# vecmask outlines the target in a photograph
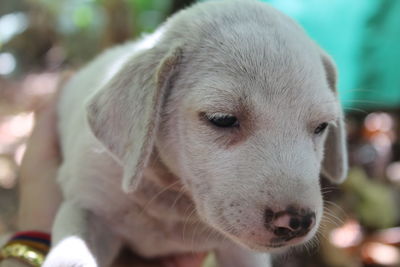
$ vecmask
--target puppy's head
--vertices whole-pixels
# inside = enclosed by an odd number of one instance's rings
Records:
[[[342,113],[336,92],[336,71],[331,59],[312,42],[297,25],[281,14],[258,2],[225,1],[227,2],[200,4],[179,14],[169,22],[159,44],[131,59],[106,87],[93,97],[88,107],[88,121],[95,135],[124,166],[124,189],[128,191],[134,189],[141,177],[152,150],[156,147],[162,160],[174,174],[180,177],[192,195],[199,215],[204,221],[239,243],[256,250],[269,251],[274,248],[291,246],[309,240],[317,230],[323,210],[319,179],[321,173],[335,182],[341,182],[346,175],[347,167]]]

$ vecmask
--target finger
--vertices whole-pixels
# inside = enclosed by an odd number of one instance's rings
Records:
[[[30,138],[28,142],[26,151],[23,159],[21,168],[22,176],[26,176],[23,173],[25,169],[32,171],[32,166],[40,166],[43,168],[53,168],[53,166],[58,166],[60,159],[58,140],[57,121],[56,102],[55,98],[49,102],[39,112],[35,114],[35,125]]]
[[[57,125],[56,100],[52,100],[36,114],[36,122],[30,138],[27,147],[21,166],[19,176],[19,200],[20,204],[19,209],[18,224],[19,230],[31,230],[50,231],[53,219],[61,200],[61,193],[56,182],[56,178],[60,161],[58,142]]]
[[[57,98],[53,98],[46,102],[44,107],[36,113],[35,119],[36,123],[34,128],[32,134],[31,140],[43,147],[47,147],[49,149],[42,149],[43,153],[48,152],[53,152],[53,154],[41,154],[44,156],[48,156],[52,157],[54,156],[58,156],[58,140],[57,117]]]

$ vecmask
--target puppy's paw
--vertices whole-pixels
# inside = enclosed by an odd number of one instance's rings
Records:
[[[84,241],[80,238],[75,236],[71,236],[61,241],[51,250],[44,263],[42,267],[98,267],[95,259]]]

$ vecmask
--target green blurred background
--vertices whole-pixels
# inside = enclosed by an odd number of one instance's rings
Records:
[[[178,1],[164,0],[116,0],[112,1],[100,0],[33,0],[21,1],[2,0],[0,4],[0,47],[2,51],[0,74],[13,76],[46,67],[54,67],[57,63],[77,65],[82,64],[108,46],[125,41],[146,32],[152,31],[170,14],[195,1],[182,0]],[[268,0],[269,3],[300,22],[313,38],[334,57],[340,70],[340,87],[345,107],[394,108],[400,105],[400,76],[397,68],[400,57],[398,46],[400,39],[400,2],[395,0],[332,0],[328,2],[316,0]],[[10,60],[16,63],[14,68],[6,65]],[[52,47],[54,52],[43,57],[45,52],[49,52]],[[53,55],[63,58],[49,58]]]
[[[334,57],[339,69],[339,88],[342,102],[347,115],[348,136],[351,168],[347,182],[338,188],[323,181],[327,213],[324,225],[319,236],[319,245],[294,251],[288,255],[276,257],[276,266],[299,267],[318,266],[341,267],[376,266],[400,266],[400,230],[399,226],[400,164],[399,122],[400,106],[400,0],[268,0],[270,4],[298,21],[317,42]],[[16,175],[25,147],[25,142],[34,122],[32,113],[53,91],[66,70],[76,70],[106,48],[139,36],[143,33],[152,31],[170,15],[196,1],[185,0],[0,0],[0,232],[11,225],[15,217],[15,193]]]

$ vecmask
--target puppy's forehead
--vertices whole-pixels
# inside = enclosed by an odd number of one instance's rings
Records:
[[[263,65],[256,66],[246,63],[237,62],[235,66],[230,65],[222,59],[217,62],[209,62],[205,68],[198,66],[196,75],[198,78],[193,91],[197,96],[197,100],[215,107],[226,108],[229,112],[229,106],[232,105],[244,107],[249,106],[256,107],[257,105],[264,107],[273,104],[283,105],[288,107],[303,106],[313,106],[325,103],[327,104],[335,102],[335,98],[328,86],[325,72],[319,58],[311,66],[300,60],[290,62],[283,57],[280,59],[276,57],[272,64],[270,59],[266,57]],[[257,58],[250,53],[246,60],[249,61],[251,56]],[[228,57],[227,61],[232,60]]]
[[[243,90],[250,94],[257,92],[267,96],[285,93],[291,96],[308,94],[321,87],[327,87],[326,74],[324,70],[321,58],[315,45],[307,40],[300,43],[278,35],[275,40],[269,40],[275,36],[261,33],[244,33],[235,38],[221,35],[219,40],[214,40],[213,45],[202,45],[197,50],[191,67],[194,78],[204,86],[212,89],[229,90],[236,94],[244,93]]]
[[[288,18],[274,13],[260,5],[253,3],[254,16],[240,12],[227,11],[212,18],[208,17],[207,22],[199,22],[200,27],[189,43],[190,51],[190,60],[186,66],[184,77],[190,77],[192,92],[202,104],[207,103],[211,106],[223,107],[233,103],[239,103],[242,107],[248,105],[275,103],[281,102],[288,105],[299,105],[308,106],[316,102],[331,102],[335,99],[327,84],[326,76],[318,46],[306,35],[304,31]]]

